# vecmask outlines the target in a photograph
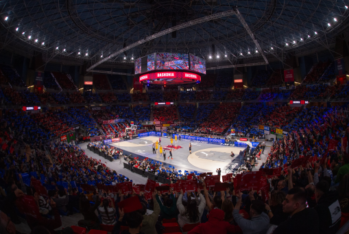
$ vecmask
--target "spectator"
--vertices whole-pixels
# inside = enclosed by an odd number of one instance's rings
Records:
[[[269,227],[269,219],[268,215],[263,212],[265,209],[265,205],[262,201],[258,200],[254,200],[251,202],[250,209],[250,214],[251,220],[248,220],[242,217],[239,213],[240,208],[242,203],[242,197],[240,192],[238,196],[238,200],[234,208],[233,212],[233,216],[235,221],[239,226],[243,232],[245,234],[259,233],[262,234],[266,233]]]
[[[270,198],[269,205],[266,204],[266,210],[268,215],[270,219],[270,224],[274,225],[278,225],[283,222],[288,218],[288,215],[284,213],[283,212],[282,208],[282,204],[285,199],[286,196],[284,192],[280,191],[273,191]]]
[[[297,233],[302,234],[315,234],[319,233],[319,218],[317,213],[314,209],[310,208],[306,208],[306,201],[307,195],[304,189],[300,188],[292,188],[288,193],[283,203],[283,212],[288,214],[291,216],[286,221],[282,223],[274,230],[273,234],[286,234],[288,233],[293,234]]]
[[[347,155],[343,157],[344,165],[339,168],[336,179],[335,180],[336,183],[340,182],[344,176],[345,175],[349,173],[349,155]]]
[[[85,194],[81,193],[80,195],[79,204],[79,209],[82,214],[84,218],[84,219],[79,221],[78,224],[79,226],[84,227],[88,229],[98,229],[99,227],[99,219],[96,214],[95,212],[97,208],[100,203],[100,201],[99,197],[97,197],[97,201],[95,201],[95,205],[91,206],[90,205],[90,201],[87,199]]]
[[[106,198],[102,200],[99,207],[98,206],[98,210],[101,216],[102,222],[102,224],[107,225],[115,225],[116,223],[115,215],[116,211],[114,207],[114,205],[113,201],[110,200],[110,198]]]
[[[315,189],[315,197],[317,204],[315,208],[318,214],[319,218],[319,233],[324,234],[335,234],[339,228],[340,223],[341,219],[341,212],[340,205],[338,199],[338,191],[329,191],[329,187],[330,187],[328,182],[324,180],[316,184]]]
[[[228,232],[231,233],[235,233],[239,231],[239,227],[230,224],[226,221],[224,219],[225,215],[223,210],[218,209],[214,209],[210,211],[209,216],[208,222],[200,224],[190,231],[189,230],[188,234],[208,234],[215,233],[224,234]]]
[[[159,204],[156,199],[155,197],[157,193],[156,189],[155,192],[153,192],[152,196],[154,204],[154,209],[152,214],[148,215],[146,215],[146,206],[145,202],[142,202],[143,206],[143,209],[140,211],[143,216],[143,220],[142,224],[141,231],[146,234],[149,233],[157,233],[156,228],[156,224],[158,220],[158,217],[160,213],[160,209]]]
[[[179,211],[178,220],[179,225],[182,227],[186,224],[192,224],[200,222],[200,219],[203,213],[206,204],[204,196],[200,193],[200,189],[198,189],[198,193],[199,195],[200,201],[199,205],[197,205],[196,200],[191,200],[191,198],[190,194],[186,196],[188,200],[187,202],[187,206],[185,207],[182,202],[183,198],[183,192],[181,189],[181,193],[178,198],[177,203],[177,207]]]
[[[53,195],[53,200],[55,201],[57,209],[62,212],[66,212],[68,211],[67,206],[69,202],[69,198],[66,194],[65,190],[62,190],[62,189],[57,192],[56,190],[54,197]]]
[[[160,207],[161,211],[160,216],[166,219],[170,219],[178,217],[177,216],[178,212],[176,208],[176,200],[174,195],[172,194],[168,196],[164,199],[164,203],[161,202],[159,196],[156,196],[156,199]]]
[[[141,231],[143,220],[143,216],[137,211],[132,212],[125,215],[124,216],[124,211],[119,209],[119,219],[117,223],[114,228],[115,232],[113,230],[113,233],[120,233],[121,222],[124,220],[129,228],[129,230],[123,230],[121,233],[122,234],[144,234],[146,233]]]

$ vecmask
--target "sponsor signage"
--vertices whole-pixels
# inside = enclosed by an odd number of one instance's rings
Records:
[[[197,74],[193,73],[185,72],[154,72],[152,73],[151,73],[143,75],[140,76],[139,79],[140,82],[148,80],[165,79],[189,79],[197,81],[201,81],[201,76]]]
[[[32,111],[39,110],[42,108],[39,106],[35,106],[29,107],[23,106],[22,109],[24,111]]]
[[[305,105],[309,104],[309,101],[301,100],[300,101],[296,100],[290,100],[290,105]]]
[[[294,73],[293,69],[287,69],[289,70],[284,70],[284,79],[285,83],[292,82],[294,82]]]
[[[283,134],[283,130],[281,129],[276,129],[276,134],[278,134],[282,135]]]
[[[93,81],[86,81],[85,80],[84,85],[93,85]]]
[[[66,141],[67,140],[67,136],[66,135],[62,135],[64,136],[61,136],[61,141]]]
[[[264,130],[266,131],[270,131],[270,130],[269,126],[264,126]]]
[[[240,141],[247,141],[247,138],[240,138]]]
[[[105,141],[104,139],[104,144],[108,144],[112,142],[112,139],[106,139]]]

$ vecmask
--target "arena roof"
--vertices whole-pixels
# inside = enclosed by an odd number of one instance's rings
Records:
[[[268,64],[268,58],[282,60],[290,53],[310,51],[318,47],[330,49],[339,33],[347,27],[349,10],[344,1],[321,0],[317,1],[311,0],[250,0],[240,1],[218,0],[140,0],[137,1],[123,0],[3,0],[0,2],[1,16],[1,36],[2,46],[20,50],[28,56],[33,56],[35,51],[42,51],[45,57],[45,61],[49,61],[53,58],[61,58],[88,62],[87,68],[93,69],[104,62],[126,63],[131,66],[135,58],[154,52],[176,52],[191,53],[206,58],[209,67],[215,67],[244,66],[254,64]]]

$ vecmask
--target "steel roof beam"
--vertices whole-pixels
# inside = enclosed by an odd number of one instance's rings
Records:
[[[236,14],[236,9],[232,9],[230,10],[214,14],[200,18],[193,20],[187,22],[167,29],[149,36],[134,43],[122,49],[111,54],[107,57],[102,59],[91,66],[86,70],[90,72],[91,72],[93,68],[94,68],[103,63],[114,57],[127,51],[133,48],[155,39],[179,30],[209,21],[216,19],[217,19],[230,16]]]
[[[236,15],[245,29],[248,33],[253,41],[257,48],[257,49],[263,58],[266,64],[268,64],[269,63],[259,43],[256,39],[253,33],[246,22],[242,15],[240,13],[238,9],[236,9]]]

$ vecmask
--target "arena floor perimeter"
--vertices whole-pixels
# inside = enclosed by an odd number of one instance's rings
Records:
[[[158,153],[153,155],[152,150],[152,144],[159,140],[159,137],[151,136],[115,143],[111,143],[111,145],[121,149],[128,154],[128,152],[172,165],[178,170],[198,171],[199,172],[214,172],[215,174],[217,168],[221,168],[223,175],[230,172],[225,172],[224,168],[233,160],[235,161],[236,157],[232,158],[230,157],[231,151],[236,155],[238,155],[240,151],[245,148],[239,147],[223,146],[201,142],[191,142],[192,146],[192,154],[189,153],[189,140],[174,141],[174,145],[176,145],[183,147],[179,149],[173,149],[172,153],[173,155],[173,159],[168,159],[169,153],[168,149],[166,152],[167,157],[165,161],[163,156]],[[167,146],[171,145],[170,139],[162,136],[161,141],[161,145],[166,148]]]

